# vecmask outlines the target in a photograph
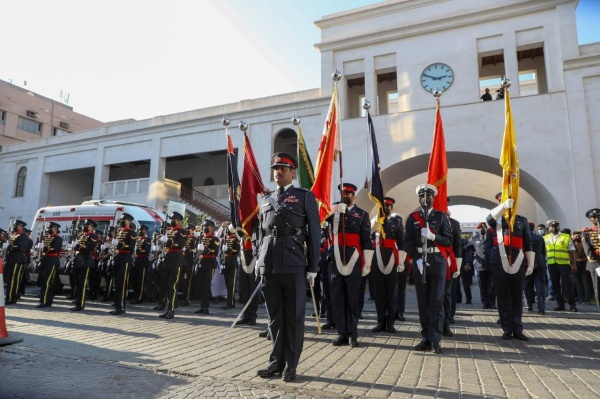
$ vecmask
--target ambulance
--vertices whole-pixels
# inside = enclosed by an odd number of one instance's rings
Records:
[[[144,205],[121,201],[99,200],[84,201],[81,205],[49,206],[38,210],[31,225],[31,239],[35,245],[41,240],[44,229],[50,221],[60,224],[59,234],[63,237],[63,250],[67,252],[69,243],[77,234],[83,231],[83,224],[86,219],[90,219],[97,223],[95,230],[103,231],[105,237],[111,227],[118,228],[119,219],[124,212],[134,217],[131,226],[136,230],[143,224],[149,227],[148,233],[150,237],[155,231],[159,232],[166,215]],[[31,277],[34,282],[37,276],[32,274]],[[34,245],[33,252],[40,250]],[[61,259],[62,266],[65,259]],[[60,280],[64,280],[63,275]]]

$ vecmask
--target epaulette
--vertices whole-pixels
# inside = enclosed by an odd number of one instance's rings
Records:
[[[309,191],[308,189],[300,187],[295,187],[295,189],[302,191]]]

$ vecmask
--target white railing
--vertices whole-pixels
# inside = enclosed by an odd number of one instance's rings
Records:
[[[112,197],[126,197],[134,195],[141,194],[147,195],[149,186],[149,178],[144,178],[142,179],[138,179],[124,180],[105,182],[103,189],[103,198]]]
[[[194,190],[210,198],[217,200],[222,199],[229,198],[228,185],[224,183],[224,185],[200,186],[194,187]]]

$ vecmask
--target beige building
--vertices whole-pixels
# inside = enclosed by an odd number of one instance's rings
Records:
[[[37,140],[100,127],[103,123],[92,118],[74,112],[72,107],[32,92],[5,81],[0,80],[0,146],[22,142]]]

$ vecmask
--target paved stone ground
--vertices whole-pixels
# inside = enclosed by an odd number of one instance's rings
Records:
[[[412,346],[420,341],[414,286],[407,288],[407,322],[397,322],[398,334],[372,333],[376,318],[373,301],[366,301],[363,321],[359,323],[359,348],[334,347],[330,344],[336,334],[327,330],[318,335],[314,318],[308,317],[304,349],[295,383],[286,383],[279,379],[265,380],[256,376],[256,370],[266,365],[271,343],[257,334],[266,327],[264,307],[260,310],[258,326],[235,327],[217,350],[216,345],[232,322],[241,307],[226,311],[214,305],[209,316],[196,315],[197,303],[177,310],[174,320],[160,320],[150,304],[129,305],[126,316],[110,316],[108,303],[89,301],[84,312],[70,312],[71,303],[60,296],[51,309],[36,309],[35,287],[28,287],[28,294],[18,304],[6,308],[8,329],[11,336],[23,338],[23,342],[0,348],[0,398],[39,398],[50,399],[89,398],[200,398],[204,397],[317,398],[482,398],[548,398],[557,397],[600,398],[600,316],[595,307],[579,304],[580,313],[547,312],[546,316],[525,312],[525,332],[533,339],[529,342],[502,340],[495,311],[480,309],[477,286],[473,285],[474,305],[459,304],[454,329],[455,337],[443,339],[443,355],[411,351]],[[551,309],[556,304],[550,301],[547,307]]]

